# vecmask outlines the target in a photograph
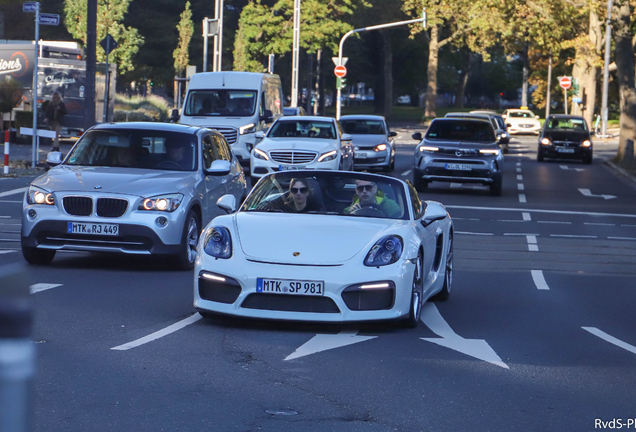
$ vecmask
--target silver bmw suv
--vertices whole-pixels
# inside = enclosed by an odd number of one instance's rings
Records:
[[[221,212],[215,201],[223,195],[230,194],[240,203],[247,193],[245,176],[242,168],[222,135],[214,130],[175,124],[141,122],[101,124],[90,129],[81,137],[64,160],[54,161],[55,153],[49,155],[49,162],[59,164],[31,183],[24,197],[21,236],[22,254],[31,264],[49,264],[58,250],[121,253],[135,255],[173,255],[178,268],[191,269],[195,261],[197,243],[202,227]]]

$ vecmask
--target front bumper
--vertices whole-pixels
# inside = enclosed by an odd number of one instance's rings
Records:
[[[593,150],[592,146],[588,147],[577,146],[575,147],[566,147],[550,145],[540,145],[537,151],[545,157],[550,158],[579,159],[583,159],[592,158]]]
[[[481,159],[455,158],[449,158],[448,155],[440,156],[431,156],[426,154],[422,155],[416,154],[415,160],[414,171],[415,177],[419,178],[428,182],[433,181],[467,183],[473,183],[490,184],[500,182],[502,178],[503,159],[492,157]],[[455,164],[471,167],[467,170],[449,169],[449,164]]]
[[[539,134],[542,128],[540,124],[539,125],[535,125],[527,127],[522,127],[518,125],[516,126],[508,126],[507,131],[507,133],[511,135],[516,134]]]
[[[259,178],[270,173],[288,170],[298,170],[302,169],[313,170],[338,170],[340,161],[340,157],[330,161],[317,162],[315,159],[313,162],[302,164],[286,164],[280,163],[270,160],[266,161],[252,156],[250,166],[251,174],[252,178]]]
[[[391,161],[390,150],[378,151],[377,152],[372,149],[367,150],[365,149],[355,150],[354,163],[356,169],[385,168],[389,166]]]

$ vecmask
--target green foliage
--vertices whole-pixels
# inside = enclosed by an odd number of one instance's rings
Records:
[[[125,95],[117,93],[115,97],[114,121],[147,121],[164,122],[168,120],[173,105],[165,99],[157,95],[139,96],[128,97]]]
[[[192,20],[192,12],[190,8],[190,3],[188,0],[185,5],[185,9],[180,16],[181,19],[177,27],[179,34],[179,40],[177,48],[173,51],[174,65],[176,76],[183,76],[189,61],[188,49],[194,30],[194,26]]]
[[[118,64],[119,73],[123,73],[134,69],[132,59],[144,42],[144,38],[138,34],[137,28],[125,27],[122,23],[124,16],[128,11],[131,0],[98,0],[97,21],[97,42],[96,51],[97,61],[106,62],[106,53],[99,43],[108,33],[118,42],[118,47],[110,53],[109,60]],[[86,45],[86,32],[87,0],[65,0],[64,12],[65,16],[65,24],[68,30],[74,38],[82,41]]]

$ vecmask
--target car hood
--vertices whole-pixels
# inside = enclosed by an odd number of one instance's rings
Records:
[[[44,175],[35,180],[32,184],[53,191],[66,191],[81,192],[96,191],[110,193],[128,194],[142,196],[151,196],[158,194],[179,192],[195,181],[196,172],[182,172],[151,170],[130,168],[96,167],[60,165],[50,170]]]
[[[256,145],[256,147],[263,151],[280,150],[302,150],[315,151],[321,153],[339,148],[339,145],[335,139],[304,138],[266,138]]]
[[[374,146],[378,144],[385,143],[388,141],[385,135],[382,135],[352,134],[352,141],[354,145],[359,146]]]
[[[453,149],[494,149],[498,148],[498,144],[495,142],[472,142],[468,141],[434,140],[428,140],[428,139],[424,141],[425,145],[448,148]]]
[[[581,141],[585,139],[589,139],[589,133],[585,132],[577,131],[545,131],[543,137],[548,138],[553,141],[566,141],[564,140],[573,141]]]
[[[361,262],[375,242],[389,231],[393,233],[396,227],[404,225],[407,221],[398,220],[326,215],[265,213],[238,212],[235,216],[235,222],[241,249],[248,259],[266,262],[302,265],[340,265],[358,255]]]

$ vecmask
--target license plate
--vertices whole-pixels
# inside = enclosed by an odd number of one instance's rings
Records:
[[[471,165],[463,164],[446,164],[446,166],[445,166],[447,170],[457,170],[468,171],[472,170],[472,166]]]
[[[367,154],[365,153],[355,153],[355,158],[358,159],[365,159],[367,158]]]
[[[279,169],[280,171],[293,170],[302,170],[306,169],[306,165],[279,165]]]
[[[98,235],[115,236],[119,235],[119,224],[100,224],[67,222],[67,233],[72,234],[85,234]]]
[[[324,296],[324,281],[298,280],[277,279],[263,278],[257,278],[256,292],[263,293],[300,295],[319,296]]]
[[[575,149],[573,148],[559,148],[558,147],[557,152],[562,153],[574,153],[575,151]]]

